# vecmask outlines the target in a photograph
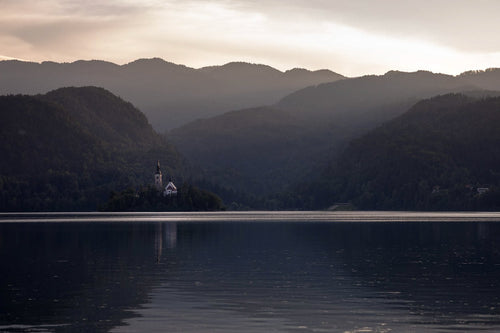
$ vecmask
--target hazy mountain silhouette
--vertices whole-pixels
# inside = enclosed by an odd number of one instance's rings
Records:
[[[382,122],[404,111],[418,100],[447,92],[483,89],[489,89],[489,86],[485,87],[478,83],[474,84],[453,76],[422,71],[409,73],[405,72],[392,71],[380,76],[371,75],[308,87],[295,92],[282,99],[276,106],[308,118],[313,117],[346,121],[358,125],[362,123]],[[496,87],[500,87],[500,75],[498,75]]]
[[[208,178],[221,185],[242,191],[258,194],[268,194],[281,188],[287,183],[292,183],[306,169],[297,167],[308,157],[313,157],[317,151],[316,133],[313,132],[298,119],[286,112],[269,107],[257,108],[231,112],[213,118],[199,120],[174,130],[169,133],[168,137],[188,159],[193,164],[202,167],[208,174]]]
[[[419,210],[440,209],[462,210],[493,209],[498,210],[500,206],[500,150],[497,145],[500,140],[500,97],[474,99],[461,94],[449,94],[422,101],[401,116],[353,141],[337,161],[332,163],[328,169],[311,188],[316,194],[314,201],[326,207],[336,202],[352,201],[358,208],[369,209],[415,209]],[[488,187],[490,191],[482,195],[475,189],[479,187]]]
[[[477,95],[491,95],[497,93],[481,89],[500,90],[500,71],[473,72],[467,75],[453,76],[422,71],[411,73],[393,71],[381,76],[368,76],[343,80],[309,87],[290,94],[272,107],[235,111],[210,119],[196,121],[171,131],[169,136],[183,154],[196,164],[211,170],[211,176],[222,184],[241,191],[250,191],[254,194],[281,191],[302,178],[308,179],[316,174],[327,161],[335,157],[350,140],[403,113],[419,100],[433,96],[453,92],[473,91]]]
[[[268,66],[243,63],[230,63],[225,65],[195,69],[171,63],[158,58],[141,59],[122,66],[103,61],[78,61],[71,63],[58,63],[50,62],[36,63],[16,61],[0,61],[0,94],[31,94],[44,93],[57,88],[71,86],[97,86],[102,87],[130,101],[145,113],[155,129],[162,131],[179,126],[193,120],[212,116],[236,109],[272,104],[291,92],[311,85],[343,79],[343,76],[327,70],[313,71],[298,69],[282,72]]]

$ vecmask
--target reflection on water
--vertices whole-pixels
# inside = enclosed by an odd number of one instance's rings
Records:
[[[2,264],[0,280],[0,332],[235,332],[457,332],[500,332],[500,244],[500,223],[489,222],[479,223],[305,223],[296,221],[288,223],[147,222],[133,223],[0,223],[0,257]]]
[[[170,223],[157,223],[155,226],[155,242],[156,262],[161,264],[161,258],[163,251],[163,243],[165,239],[167,249],[172,249],[176,247],[177,241],[177,223],[172,222]]]

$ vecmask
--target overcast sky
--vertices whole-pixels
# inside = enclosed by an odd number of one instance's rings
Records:
[[[141,58],[161,57],[165,60],[194,67],[222,64],[232,61],[243,61],[267,64],[282,70],[300,67],[311,69],[327,68],[345,75],[381,74],[393,69],[408,71],[423,69],[445,73],[456,74],[466,70],[500,67],[500,0],[494,0],[233,0],[80,0],[0,0],[0,59],[15,58],[34,61],[46,60],[71,62],[80,59],[100,59],[122,64]]]

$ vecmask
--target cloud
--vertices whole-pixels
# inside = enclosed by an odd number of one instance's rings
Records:
[[[41,1],[27,0],[0,0],[0,31],[1,53],[5,56],[36,60],[72,61],[79,59],[101,59],[122,63],[142,57],[160,56],[168,60],[197,67],[237,60],[266,63],[282,69],[294,67],[328,68],[350,75],[381,72],[391,69],[411,70],[422,69],[456,73],[466,69],[496,66],[500,49],[500,40],[495,36],[500,27],[496,15],[500,9],[500,2],[493,0],[434,0],[431,4],[413,0],[357,0],[171,0],[110,0],[106,1],[52,0]]]
[[[19,47],[10,47],[4,44],[2,52],[35,60],[69,60],[69,58],[96,57],[102,56],[101,47],[121,39],[120,35],[130,34],[128,30],[141,20],[146,8],[127,4],[120,1],[108,2],[104,5],[96,1],[83,2],[73,1],[56,1],[38,2],[23,0],[14,2],[4,1],[0,3],[4,9],[0,16],[0,38],[18,41],[18,44],[25,46],[20,53]]]
[[[487,42],[481,43],[477,38],[463,39],[455,36],[465,36],[464,26],[459,18],[470,16],[470,7],[467,13],[466,2],[458,0],[435,0],[431,11],[417,1],[364,1],[275,0],[271,2],[262,0],[216,1],[191,0],[187,2],[170,2],[169,12],[157,12],[170,23],[164,31],[164,40],[190,46],[208,57],[211,49],[213,55],[221,53],[252,60],[261,59],[264,53],[267,57],[267,62],[281,63],[281,68],[294,64],[306,64],[315,68],[328,67],[351,74],[360,72],[359,68],[370,68],[378,72],[394,68],[406,70],[430,69],[435,71],[458,72],[465,69],[464,65],[481,66],[494,60],[498,49],[488,40],[494,38],[494,30],[489,38],[483,36]],[[496,20],[488,20],[492,15],[484,15],[491,24],[498,24]],[[450,17],[451,7],[456,10],[454,17]],[[477,36],[477,31],[468,34]],[[478,62],[470,61],[477,58]]]
[[[219,4],[228,4],[234,8],[261,13],[273,19],[284,19],[294,22],[326,22],[340,24],[368,32],[398,38],[418,38],[441,44],[447,47],[468,51],[477,51],[496,52],[500,50],[500,39],[494,37],[500,26],[500,21],[497,16],[500,11],[500,2],[496,0],[434,0],[430,2],[415,0],[359,0],[355,1],[343,0],[276,0],[272,1],[258,0],[243,0],[233,1],[215,0]],[[194,1],[203,4],[204,0]]]

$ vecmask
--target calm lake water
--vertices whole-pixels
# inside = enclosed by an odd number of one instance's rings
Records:
[[[500,213],[471,214],[457,213],[405,213],[251,212],[253,213],[171,214],[0,214],[0,332],[461,332],[500,332]]]

